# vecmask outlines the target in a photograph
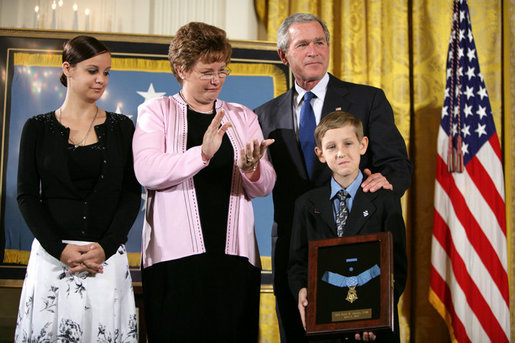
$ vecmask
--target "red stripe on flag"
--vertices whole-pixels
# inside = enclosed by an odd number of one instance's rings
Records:
[[[432,265],[431,270],[431,281],[430,286],[433,291],[444,305],[449,315],[452,322],[451,324],[454,332],[454,336],[458,342],[466,343],[471,341],[467,334],[464,326],[462,322],[456,313],[452,301],[451,291],[445,281],[441,277],[434,267]]]
[[[466,167],[467,172],[489,207],[497,218],[498,225],[500,226],[505,237],[506,235],[506,231],[505,204],[492,179],[479,160],[476,154],[469,162]]]
[[[501,149],[499,140],[497,134],[494,134],[490,137],[489,142],[499,161],[502,161]]]
[[[442,188],[447,194],[454,208],[454,213],[462,225],[471,244],[495,282],[507,305],[509,308],[509,301],[508,280],[507,273],[499,259],[496,251],[489,240],[486,236],[474,217],[467,205],[463,196],[457,187],[451,174],[447,172],[446,165],[439,154],[437,156],[437,172],[436,178]]]
[[[459,284],[464,293],[470,308],[474,313],[486,333],[492,342],[509,342],[502,327],[498,321],[489,305],[485,300],[475,282],[467,271],[466,266],[461,256],[456,249],[452,241],[453,238],[446,223],[435,209],[434,222],[434,230],[433,235],[438,241],[448,255],[452,265],[452,270],[457,283]]]

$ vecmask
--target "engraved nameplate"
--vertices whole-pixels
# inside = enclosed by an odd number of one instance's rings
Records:
[[[370,319],[372,316],[372,309],[359,309],[361,310],[356,310],[340,311],[332,312],[332,321],[335,322],[348,321],[353,320],[357,320]]]

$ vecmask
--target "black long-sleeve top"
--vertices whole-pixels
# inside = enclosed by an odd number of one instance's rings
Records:
[[[138,213],[141,196],[141,187],[134,176],[132,152],[132,138],[134,131],[134,125],[128,117],[119,114],[107,112],[105,122],[94,127],[99,141],[98,146],[102,157],[100,173],[97,181],[89,192],[78,189],[70,176],[68,153],[73,147],[68,144],[69,129],[59,124],[53,112],[30,117],[23,129],[20,144],[18,175],[18,204],[25,221],[36,238],[47,252],[59,260],[65,245],[61,240],[97,241],[104,250],[107,259],[116,252],[119,246],[127,240],[127,235]]]

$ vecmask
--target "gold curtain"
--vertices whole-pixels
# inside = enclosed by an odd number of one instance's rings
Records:
[[[394,110],[396,122],[408,145],[410,157],[415,166],[412,186],[404,198],[405,218],[407,225],[410,272],[407,289],[400,301],[401,333],[404,342],[451,342],[446,324],[428,302],[433,216],[433,201],[436,159],[436,141],[444,95],[446,59],[452,19],[452,0],[259,0],[255,0],[256,12],[266,29],[268,41],[276,41],[276,30],[287,15],[299,12],[311,12],[326,22],[331,34],[331,60],[329,71],[343,80],[380,87],[384,90]],[[514,283],[515,240],[511,229],[515,222],[514,199],[515,172],[511,168],[515,161],[514,146],[515,118],[515,44],[511,44],[515,33],[515,0],[468,0],[474,36],[481,69],[489,95],[497,129],[504,151],[509,256],[510,296],[513,305],[515,300]],[[515,327],[515,312],[512,305],[512,337]]]

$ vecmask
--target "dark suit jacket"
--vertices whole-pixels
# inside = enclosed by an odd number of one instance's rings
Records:
[[[344,231],[344,236],[350,236],[388,231],[392,233],[394,244],[394,277],[395,281],[394,292],[397,301],[405,287],[407,275],[406,237],[404,221],[399,197],[391,191],[382,189],[372,193],[363,191],[359,188],[354,200]],[[291,291],[296,297],[300,289],[307,286],[307,275],[308,247],[310,241],[337,237],[332,201],[330,199],[330,182],[325,185],[311,190],[300,197],[296,202],[293,223],[288,276]]]
[[[392,334],[382,334],[378,336],[378,342],[399,342],[397,303],[406,286],[407,273],[406,235],[399,196],[391,191],[382,189],[373,193],[363,191],[359,188],[354,200],[344,231],[344,236],[349,236],[388,231],[392,232],[394,255],[394,289],[396,332]],[[307,287],[307,278],[308,250],[310,241],[337,237],[332,201],[329,199],[331,190],[329,181],[325,186],[313,189],[303,195],[296,201],[293,222],[288,279],[291,290],[296,299],[301,288]],[[325,301],[334,304],[345,302],[343,298]],[[332,285],[326,287],[324,296],[330,297]],[[366,290],[359,289],[358,293]],[[356,275],[361,271],[356,270]]]
[[[272,138],[276,141],[268,149],[271,161],[277,174],[277,178],[273,193],[274,205],[274,224],[272,232],[272,250],[274,277],[274,285],[278,276],[287,274],[289,246],[295,200],[309,189],[322,185],[328,181],[332,174],[327,166],[315,160],[311,180],[308,178],[301,149],[297,139],[294,119],[293,106],[294,88],[255,109],[265,138]],[[343,82],[330,75],[322,112],[322,117],[339,108],[352,114],[362,121],[365,134],[370,141],[367,153],[361,158],[360,169],[369,168],[374,172],[381,172],[393,186],[396,193],[402,195],[411,183],[412,164],[408,159],[405,143],[394,123],[393,111],[382,90],[373,87]]]

